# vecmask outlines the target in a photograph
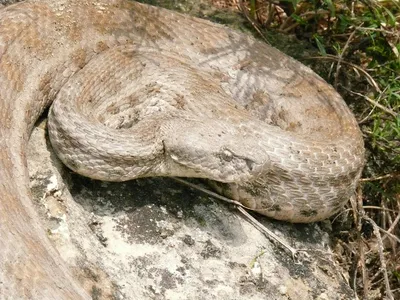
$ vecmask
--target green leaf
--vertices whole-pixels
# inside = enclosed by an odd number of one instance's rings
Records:
[[[326,3],[330,11],[332,16],[335,16],[336,10],[332,0],[325,0],[324,2]]]
[[[322,37],[317,34],[313,34],[315,35],[313,36],[316,42],[318,48],[320,52],[323,56],[326,56],[327,55],[326,50],[322,42]]]
[[[396,17],[392,14],[390,10],[383,6],[384,11],[385,10],[389,17],[388,24],[388,25],[393,26],[395,26],[396,22]]]

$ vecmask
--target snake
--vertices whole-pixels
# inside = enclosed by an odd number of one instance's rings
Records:
[[[218,191],[254,211],[279,220],[302,223],[323,220],[339,211],[353,194],[364,164],[364,149],[362,135],[354,116],[339,94],[309,68],[265,43],[221,25],[163,9],[125,0],[32,0],[6,6],[0,12],[0,299],[90,299],[89,295],[59,256],[49,240],[32,203],[26,154],[27,144],[35,122],[50,105],[48,127],[51,144],[60,159],[75,172],[96,179],[111,181],[124,181],[142,177],[159,176],[194,177],[208,179]]]

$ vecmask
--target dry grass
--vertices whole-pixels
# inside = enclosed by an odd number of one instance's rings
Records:
[[[334,245],[337,257],[343,268],[348,271],[349,284],[360,299],[400,299],[400,222],[400,81],[400,7],[397,1],[253,1],[237,0],[237,6],[259,35],[266,29],[279,31],[313,43],[319,50],[319,55],[302,57],[339,91],[354,111],[364,135],[367,152],[367,164],[356,194],[351,201],[348,209],[332,220],[335,238]]]

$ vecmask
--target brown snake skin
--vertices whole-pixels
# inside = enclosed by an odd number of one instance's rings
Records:
[[[326,218],[339,210],[353,193],[362,169],[364,148],[360,131],[354,117],[338,94],[309,69],[271,47],[218,25],[156,8],[122,0],[45,0],[24,2],[0,9],[0,299],[91,299],[61,260],[47,238],[32,205],[26,159],[26,147],[33,125],[43,111],[57,98],[49,128],[53,132],[52,143],[63,161],[74,171],[97,178],[116,181],[145,176],[171,176],[204,177],[223,182],[218,184],[222,192],[265,215],[294,222],[311,222]],[[98,123],[106,124],[115,136],[109,137]],[[78,110],[91,112],[84,120],[76,114]],[[100,148],[97,153],[92,149],[110,142],[114,147]],[[165,78],[155,81],[151,75],[156,73]],[[130,84],[144,84],[142,91]],[[102,119],[106,113],[111,116],[109,120]],[[105,98],[116,100],[103,104]],[[146,75],[143,82],[137,74]],[[74,102],[73,109],[65,106]],[[105,157],[104,152],[111,155],[112,159]],[[135,145],[129,147],[127,140]]]

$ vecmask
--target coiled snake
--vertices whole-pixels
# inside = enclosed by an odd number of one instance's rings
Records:
[[[44,0],[25,2],[9,6],[0,11],[0,296],[9,299],[81,299],[90,298],[70,274],[47,239],[31,203],[25,149],[32,127],[45,108],[55,100],[49,116],[49,129],[52,144],[64,163],[77,172],[98,179],[119,181],[148,176],[174,176],[209,178],[224,193],[248,207],[268,216],[293,222],[311,222],[326,218],[338,211],[353,193],[363,165],[363,141],[355,119],[339,95],[309,69],[271,47],[221,26],[168,11],[121,0]]]

